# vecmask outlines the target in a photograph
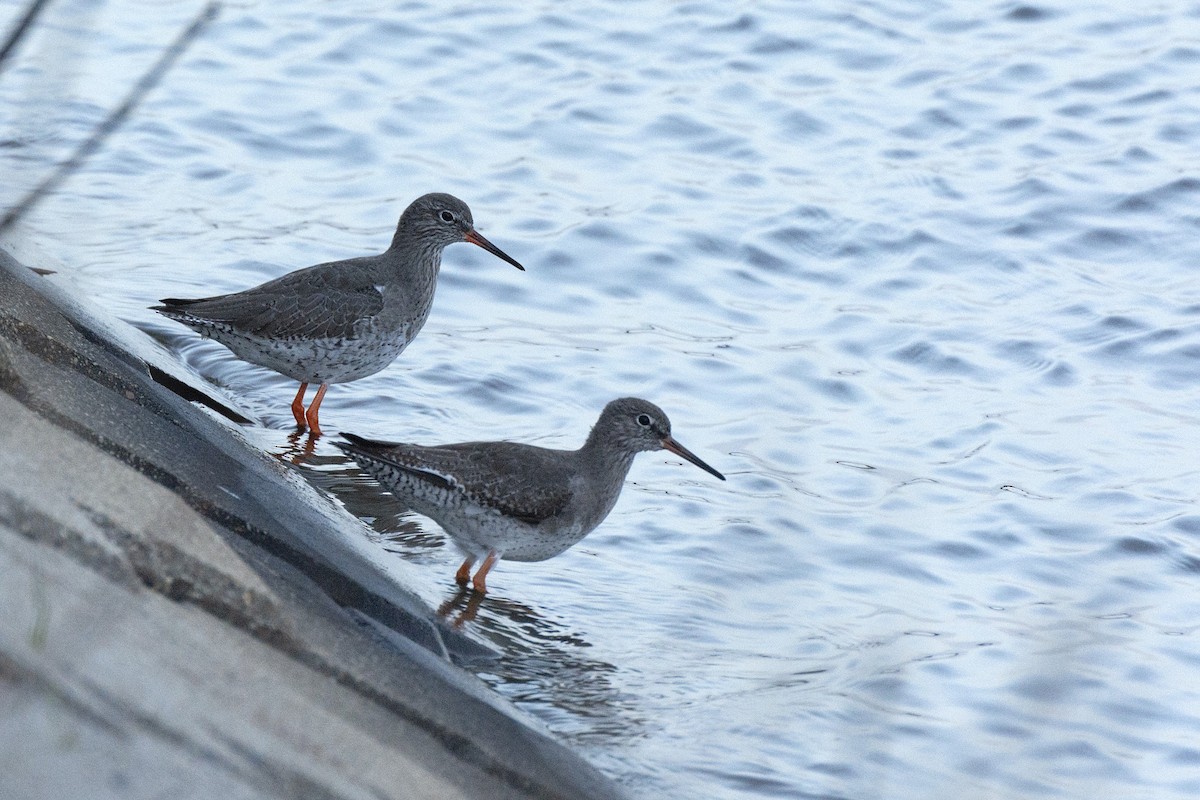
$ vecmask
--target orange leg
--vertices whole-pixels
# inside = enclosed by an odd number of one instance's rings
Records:
[[[305,429],[305,412],[303,404],[304,395],[309,383],[301,383],[298,391],[291,405],[291,409],[298,427],[301,431]]]
[[[308,427],[311,434],[315,436],[321,436],[321,431],[318,422],[318,409],[328,388],[328,383],[322,383],[319,387],[305,415]]]
[[[487,574],[499,558],[499,553],[494,549],[490,551],[472,580],[472,584],[475,590],[481,594],[486,594],[487,590],[485,580]]]
[[[468,582],[470,578],[470,569],[474,563],[474,557],[467,557],[456,573],[455,579],[458,584],[465,586]]]

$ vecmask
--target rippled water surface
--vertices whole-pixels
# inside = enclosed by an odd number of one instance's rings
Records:
[[[564,556],[539,564],[501,563],[478,607],[454,596],[455,553],[435,524],[401,511],[322,440],[306,470],[373,526],[380,557],[422,564],[420,593],[506,657],[480,674],[640,797],[1193,797],[1200,793],[1200,280],[1200,6],[1193,3],[720,3],[235,3],[101,152],[25,222],[20,236],[67,266],[62,276],[168,346],[264,420],[246,434],[266,450],[287,455],[292,383],[250,366],[145,309],[158,298],[229,292],[318,261],[382,251],[401,208],[425,190],[451,191],[471,203],[479,230],[528,266],[524,275],[473,247],[448,249],[433,315],[417,342],[387,371],[330,392],[321,413],[327,429],[427,442],[504,438],[575,448],[607,399],[636,393],[665,407],[682,442],[730,477],[724,484],[666,454],[641,455],[617,508],[598,531]],[[60,1],[0,79],[4,203],[11,203],[100,118],[196,9],[183,3]]]

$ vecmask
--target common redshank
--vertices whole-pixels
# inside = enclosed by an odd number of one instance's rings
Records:
[[[375,441],[343,432],[346,441],[334,443],[411,509],[438,522],[466,557],[455,576],[462,586],[470,580],[476,592],[486,593],[486,576],[498,560],[541,561],[562,553],[595,529],[614,507],[636,453],[666,449],[725,481],[724,476],[677,442],[671,434],[671,424],[665,413],[653,403],[637,398],[621,398],[607,404],[583,446],[577,450],[558,450],[511,442],[474,442],[434,446]],[[480,557],[482,564],[471,579],[470,570]]]
[[[474,243],[523,271],[524,267],[474,230],[472,214],[466,203],[446,193],[430,193],[415,199],[401,215],[391,245],[383,254],[317,264],[237,293],[197,299],[165,299],[153,309],[221,343],[244,360],[269,368],[301,383],[291,407],[297,426],[320,436],[318,410],[329,385],[352,381],[378,372],[391,363],[417,335],[429,315],[444,247],[457,242]],[[320,385],[306,413],[303,400],[309,383]]]

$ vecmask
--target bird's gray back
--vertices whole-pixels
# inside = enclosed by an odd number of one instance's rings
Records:
[[[573,493],[572,472],[569,462],[574,453],[509,442],[465,443],[432,447],[403,444],[394,445],[380,456],[409,472],[412,478],[408,485],[397,487],[404,494],[420,492],[423,486],[446,489],[472,503],[533,525],[555,518],[569,509]]]
[[[350,338],[361,332],[363,321],[378,316],[385,306],[382,281],[375,257],[320,264],[291,273],[245,291],[160,307],[163,313],[197,328],[209,327],[231,329],[239,333],[280,340],[336,338]]]

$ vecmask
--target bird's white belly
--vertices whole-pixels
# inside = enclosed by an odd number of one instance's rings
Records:
[[[349,382],[376,373],[391,364],[406,347],[408,340],[403,331],[387,337],[369,335],[356,338],[280,339],[267,339],[251,335],[223,336],[215,330],[210,336],[225,345],[242,359],[255,363],[299,381],[316,384]]]
[[[445,505],[438,504],[438,498],[432,495],[409,503],[415,511],[438,522],[453,542],[466,554],[479,558],[485,557],[489,551],[494,550],[501,554],[501,559],[517,561],[541,561],[559,554],[581,540],[587,534],[577,526],[557,527],[551,522],[536,526],[474,504],[456,504],[451,500]]]

